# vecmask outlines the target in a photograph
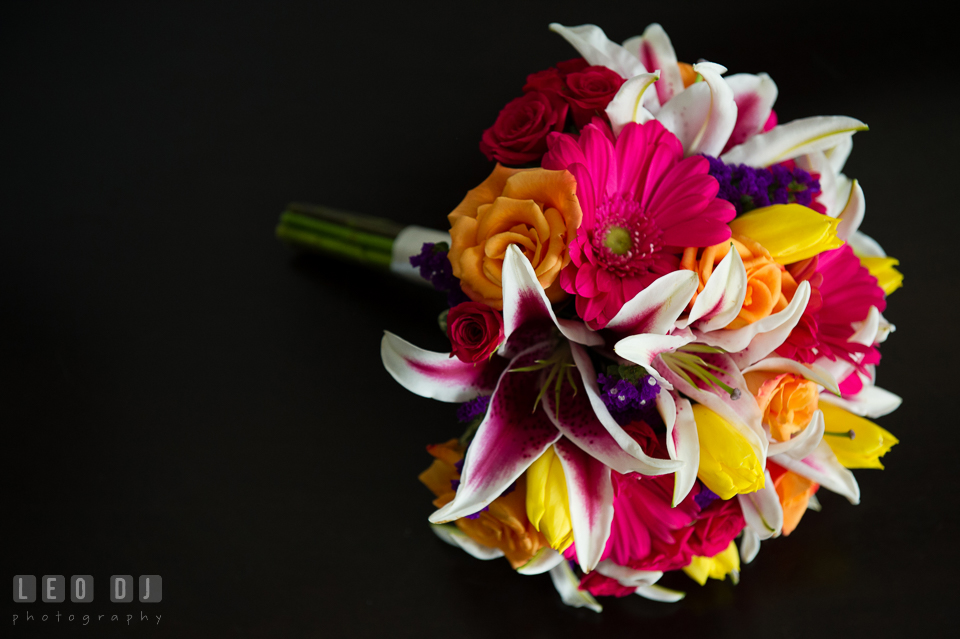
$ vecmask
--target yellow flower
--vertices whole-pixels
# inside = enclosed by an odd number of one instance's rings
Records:
[[[879,458],[885,455],[898,441],[892,434],[868,420],[853,414],[846,410],[825,402],[820,402],[820,409],[823,413],[825,425],[825,440],[833,451],[841,465],[847,468],[883,468]]]
[[[902,286],[904,275],[894,268],[900,261],[891,257],[860,257],[861,264],[868,269],[871,275],[877,278],[879,286],[883,289],[885,294],[889,295]]]
[[[764,247],[779,264],[789,264],[809,258],[822,252],[840,247],[845,243],[836,236],[839,219],[831,218],[799,204],[780,204],[756,209],[734,219],[729,226],[734,233],[746,236],[756,241]]]
[[[740,565],[739,554],[735,544],[732,540],[726,549],[713,557],[694,556],[689,565],[683,568],[684,572],[701,585],[705,585],[708,577],[720,580],[724,579],[726,575],[731,574],[731,578],[734,583],[738,582]]]
[[[733,426],[714,412],[700,404],[693,404],[693,412],[697,428],[700,448],[700,460],[698,477],[713,492],[725,500],[739,493],[750,493],[764,487],[764,469],[754,449],[746,438]]]
[[[555,550],[562,552],[574,542],[573,536],[566,482],[560,459],[551,445],[526,471],[527,485],[526,506],[527,516],[533,527],[541,533]]]

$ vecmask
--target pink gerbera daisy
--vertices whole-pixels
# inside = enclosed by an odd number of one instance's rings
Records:
[[[709,173],[709,163],[702,155],[684,159],[681,141],[655,120],[643,125],[628,123],[615,140],[607,124],[596,119],[583,129],[579,138],[566,134],[553,133],[548,141],[549,150],[542,162],[543,168],[570,171],[577,181],[577,194],[583,213],[583,221],[570,245],[571,262],[560,274],[560,286],[569,293],[576,294],[576,312],[594,329],[603,328],[630,299],[660,276],[678,269],[678,253],[686,246],[702,247],[719,243],[731,237],[727,223],[735,217],[734,205],[717,198],[719,184]]]

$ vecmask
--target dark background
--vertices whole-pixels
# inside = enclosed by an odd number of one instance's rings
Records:
[[[612,4],[499,2],[369,6],[361,3],[6,3],[0,11],[0,415],[3,441],[3,574],[93,574],[98,581],[94,604],[30,604],[31,614],[162,614],[161,625],[22,621],[4,636],[67,634],[176,637],[433,636],[911,636],[947,634],[952,607],[957,535],[956,288],[958,96],[950,21],[915,1],[894,12],[880,4],[634,2]],[[480,135],[530,74],[576,53],[546,26],[598,23],[618,42],[661,21],[682,60],[720,61],[733,72],[769,72],[779,86],[779,119],[838,113],[861,118],[872,131],[858,134],[846,174],[861,179],[869,204],[863,229],[902,261],[906,287],[892,296],[887,316],[899,329],[884,346],[879,383],[905,397],[901,410],[878,421],[900,438],[881,471],[857,471],[864,499],[860,507],[822,490],[823,513],[808,513],[794,535],[766,543],[738,586],[714,581],[701,588],[681,575],[663,582],[690,593],[679,605],[606,598],[603,615],[564,607],[547,576],[519,577],[504,561],[482,562],[443,544],[427,528],[431,496],[415,477],[430,462],[423,446],[459,434],[453,407],[416,397],[393,382],[380,365],[379,339],[385,328],[427,348],[446,348],[434,321],[444,299],[431,291],[321,258],[298,258],[272,238],[274,222],[288,200],[309,201],[444,229],[445,215],[491,168],[477,148]],[[109,604],[105,582],[111,574],[161,574],[165,601],[155,606]],[[7,601],[5,625],[29,607]]]

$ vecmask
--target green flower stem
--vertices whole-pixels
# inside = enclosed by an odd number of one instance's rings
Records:
[[[357,262],[381,269],[389,270],[391,264],[393,245],[396,237],[404,227],[387,219],[340,211],[324,207],[292,203],[281,216],[276,231],[277,238],[297,248],[326,254],[349,261]]]

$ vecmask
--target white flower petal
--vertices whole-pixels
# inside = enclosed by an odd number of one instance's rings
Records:
[[[657,585],[651,585],[647,586],[639,586],[634,593],[649,600],[670,603],[674,603],[682,600],[685,596],[684,592],[670,589]]]
[[[628,587],[638,587],[646,585],[652,585],[658,581],[664,574],[660,571],[655,571],[639,570],[619,565],[608,559],[599,563],[596,568],[597,572],[604,576],[617,580],[622,585]]]
[[[824,152],[835,174],[840,174],[842,171],[849,156],[852,151],[853,143],[852,137],[842,137],[834,147],[825,150]]]
[[[700,153],[716,156],[721,152],[730,136],[736,123],[737,107],[732,91],[720,75],[727,70],[720,65],[708,62],[700,62],[693,67],[705,81],[693,84],[667,102],[656,116],[666,129],[677,135],[683,146],[686,157]]]
[[[874,239],[858,230],[856,231],[846,240],[858,257],[886,257],[886,253],[879,243]]]
[[[827,442],[821,441],[817,448],[809,455],[801,460],[796,460],[788,454],[771,457],[773,461],[787,469],[810,479],[824,487],[847,498],[854,505],[858,504],[860,499],[860,490],[853,473],[841,465]]]
[[[533,575],[545,573],[553,569],[559,564],[565,561],[564,556],[552,548],[548,547],[543,547],[525,564],[517,568],[516,572],[525,575]]]
[[[747,527],[743,531],[739,547],[741,559],[742,563],[747,564],[752,562],[756,557],[760,548],[760,538],[751,528]]]
[[[661,75],[656,87],[658,101],[660,105],[667,103],[673,96],[684,90],[684,84],[681,76],[675,51],[667,34],[659,24],[653,22],[645,30],[636,49],[636,56],[648,71],[660,71]]]
[[[697,275],[692,271],[681,269],[662,276],[623,305],[606,327],[619,337],[642,333],[665,334],[673,328],[677,319],[686,307],[697,289],[698,281]]]
[[[697,429],[690,402],[672,393],[670,397],[674,400],[676,417],[673,424],[668,424],[667,431],[667,447],[670,458],[682,460],[684,464],[675,474],[672,506],[676,506],[688,495],[696,481],[699,467],[700,450]],[[668,395],[665,391],[661,391],[659,395],[664,397]]]
[[[746,295],[748,278],[742,260],[737,250],[733,246],[710,276],[703,290],[698,296],[687,319],[676,324],[681,328],[697,323],[696,330],[706,332],[723,328],[735,319],[741,310]]]
[[[657,71],[653,73],[647,73],[636,76],[626,81],[606,107],[606,113],[610,121],[614,135],[618,136],[625,125],[631,122],[644,124],[654,118],[653,114],[642,105],[646,93],[656,92],[651,89],[661,73]]]
[[[813,415],[809,424],[796,436],[785,442],[770,441],[768,448],[768,456],[787,454],[796,459],[802,459],[808,456],[816,449],[823,437],[825,429],[825,424],[822,412],[817,409]]]
[[[902,402],[902,398],[895,394],[872,384],[864,384],[863,389],[855,395],[844,398],[822,393],[820,397],[821,401],[841,407],[857,415],[869,418],[877,418],[890,413],[897,409]]]
[[[555,566],[549,573],[555,588],[565,604],[574,607],[585,607],[599,613],[603,608],[589,592],[579,589],[579,580],[567,562],[563,561]]]
[[[816,200],[825,207],[827,216],[837,218],[847,200],[849,194],[850,182],[845,176],[841,179],[833,170],[824,152],[817,150],[798,157],[795,160],[798,167],[812,174],[819,174],[819,183],[821,191]]]
[[[490,547],[480,544],[461,531],[456,525],[450,524],[431,524],[429,528],[442,540],[451,545],[462,549],[475,558],[483,560],[490,560],[503,557],[504,553],[500,549]]]
[[[858,131],[867,130],[867,126],[859,120],[843,116],[818,116],[796,120],[776,127],[768,132],[757,135],[746,142],[733,148],[720,158],[726,163],[745,164],[756,167],[764,167],[816,151],[834,147],[845,137],[851,136]]]
[[[624,48],[608,39],[602,29],[593,24],[588,24],[572,27],[566,27],[557,23],[550,23],[550,29],[565,38],[581,55],[591,66],[605,66],[625,78],[631,78],[647,71],[637,57],[633,56]]]
[[[778,93],[777,86],[766,73],[755,74],[735,74],[724,79],[733,92],[734,100],[737,106],[737,117],[735,126],[726,144],[731,147],[738,145],[761,132],[769,117]]]
[[[474,398],[482,392],[488,392],[495,384],[503,363],[501,358],[475,364],[463,362],[447,353],[438,353],[422,349],[385,330],[381,345],[381,354],[384,367],[397,382],[415,394],[445,402],[464,402]]]
[[[663,385],[668,385],[669,381],[663,378],[660,372],[653,365],[654,360],[662,353],[675,350],[680,347],[693,341],[693,336],[677,335],[640,334],[626,337],[615,344],[614,350],[617,355],[633,363],[644,367],[646,371],[652,375]]]
[[[799,286],[790,304],[783,310],[739,329],[731,331],[715,331],[697,336],[699,341],[728,351],[738,365],[745,368],[774,352],[789,336],[794,327],[799,323],[811,295],[809,282],[803,281]],[[746,338],[749,343],[741,346]]]
[[[744,517],[748,527],[753,530],[761,540],[779,536],[782,530],[783,522],[783,511],[771,477],[769,471],[765,471],[765,486],[752,493],[738,495],[739,500]]]
[[[841,239],[846,240],[854,234],[858,229],[863,220],[865,213],[865,200],[863,192],[857,180],[853,180],[852,183],[850,193],[845,205],[839,215],[841,221],[837,229],[837,236]]]
[[[773,371],[797,374],[818,384],[836,395],[840,394],[838,383],[828,371],[816,365],[806,365],[788,358],[771,356],[763,359],[742,370],[744,374],[755,371]]]

